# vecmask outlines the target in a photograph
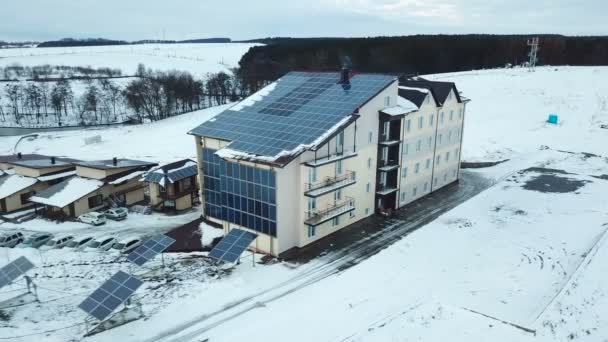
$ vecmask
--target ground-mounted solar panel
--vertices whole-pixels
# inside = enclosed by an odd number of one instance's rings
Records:
[[[0,288],[6,286],[29,270],[35,267],[26,257],[22,256],[6,265],[0,269]]]
[[[82,310],[101,321],[108,317],[111,313],[129,298],[142,284],[141,280],[124,272],[119,271],[105,282],[78,306]]]
[[[153,237],[148,240],[143,244],[137,248],[127,256],[127,260],[136,265],[141,266],[151,259],[157,255],[161,253],[174,243],[176,240],[165,235],[161,234]]]
[[[210,251],[209,256],[220,261],[224,261],[232,263],[236,262],[240,256],[257,237],[257,234],[247,231],[235,228],[234,228]]]

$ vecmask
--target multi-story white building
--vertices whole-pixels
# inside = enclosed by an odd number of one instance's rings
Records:
[[[398,77],[387,75],[350,73],[344,70],[340,73],[291,72],[272,84],[191,131],[195,137],[204,217],[222,225],[226,231],[236,227],[256,232],[258,236],[252,248],[275,255],[307,245],[375,213],[396,209],[431,191],[439,188],[458,179],[459,143],[464,115],[464,105],[453,85],[451,98],[442,98],[434,82],[402,79],[400,87]],[[459,131],[440,143],[435,143],[437,134],[447,134],[457,126]],[[439,113],[452,110],[456,112],[451,121],[444,115],[443,122],[438,122]],[[424,169],[427,158],[431,159],[428,170]],[[426,82],[414,86],[409,82]],[[439,163],[434,161],[442,153]],[[424,117],[419,127],[418,118]],[[430,184],[437,177],[437,184]]]

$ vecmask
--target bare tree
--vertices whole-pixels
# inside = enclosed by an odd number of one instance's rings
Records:
[[[23,92],[21,84],[7,84],[5,88],[5,92],[10,102],[10,106],[16,122],[18,124],[20,124],[20,112],[19,107],[21,103],[23,96]]]

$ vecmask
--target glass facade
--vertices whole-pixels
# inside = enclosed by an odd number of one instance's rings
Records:
[[[203,148],[203,169],[204,183],[205,211],[207,215],[218,219],[225,220],[238,225],[249,228],[267,235],[276,236],[276,176],[274,171],[262,169],[225,161],[214,154],[216,150]]]

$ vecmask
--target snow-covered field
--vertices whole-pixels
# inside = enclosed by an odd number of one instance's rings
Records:
[[[26,66],[32,66],[48,64],[53,65],[105,67],[122,69],[123,74],[134,74],[140,62],[155,70],[188,70],[200,78],[207,73],[223,71],[227,72],[231,68],[237,66],[241,57],[249,48],[259,44],[237,43],[216,44],[153,44],[110,46],[86,47],[29,48],[9,49],[0,49],[0,66],[6,66],[17,63]]]
[[[332,267],[324,256],[300,266],[283,263],[253,267],[247,258],[231,272],[218,271],[199,255],[178,254],[164,257],[168,269],[160,271],[160,260],[155,260],[145,269],[134,268],[117,255],[71,252],[64,250],[46,252],[42,257],[34,250],[0,249],[0,261],[27,254],[38,267],[30,273],[38,285],[42,304],[33,304],[2,311],[0,338],[23,336],[15,341],[65,341],[82,337],[84,314],[74,307],[116,270],[129,270],[146,281],[135,297],[143,306],[146,318],[85,339],[89,341],[270,341],[281,339],[292,341],[475,341],[522,342],[574,341],[605,342],[608,338],[608,276],[604,262],[608,255],[608,154],[608,130],[598,127],[608,122],[606,102],[608,68],[539,68],[534,74],[522,69],[483,71],[430,77],[455,81],[463,94],[473,100],[467,108],[463,154],[465,160],[481,161],[511,158],[509,162],[476,172],[497,182],[494,186],[363,262],[338,273],[325,273]],[[193,139],[185,133],[224,108],[214,108],[147,125],[72,132],[51,132],[20,142],[15,150],[16,137],[0,137],[0,154],[9,152],[34,152],[92,159],[117,156],[164,162],[195,156]],[[559,114],[562,122],[555,127],[544,123],[549,112]],[[84,138],[98,133],[103,137],[100,144],[84,146]],[[0,290],[0,301],[16,292],[21,283]],[[44,228],[45,221],[32,221],[32,228]]]

